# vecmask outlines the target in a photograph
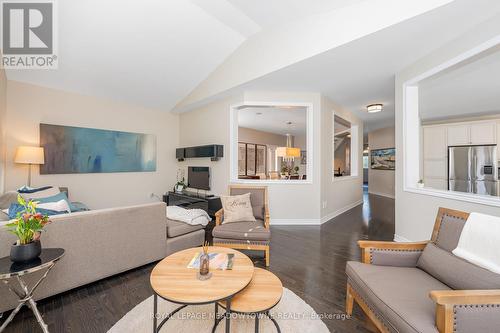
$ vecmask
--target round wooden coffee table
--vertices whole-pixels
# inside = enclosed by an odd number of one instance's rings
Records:
[[[255,315],[255,332],[259,332],[259,315],[263,314],[269,318],[274,324],[278,332],[280,332],[279,325],[269,313],[272,308],[278,304],[281,299],[283,292],[283,287],[279,278],[272,273],[264,269],[259,268],[255,268],[252,280],[248,286],[232,298],[230,306],[232,312],[244,314],[250,314]],[[217,304],[227,309],[228,303],[223,300],[216,303],[216,316],[218,312]],[[213,332],[215,332],[215,328],[222,318],[220,318],[214,327]]]
[[[202,251],[202,247],[185,250],[175,253],[167,257],[158,263],[153,270],[150,277],[150,282],[154,292],[154,313],[153,320],[154,332],[158,332],[165,323],[169,319],[176,313],[188,305],[199,305],[211,303],[216,303],[224,299],[228,309],[225,316],[226,320],[226,332],[230,333],[230,319],[232,298],[249,284],[252,279],[254,268],[252,261],[245,255],[239,251],[227,248],[217,247],[209,247],[208,253],[234,253],[233,266],[231,270],[211,270],[212,275],[210,279],[202,281],[197,278],[197,269],[186,268],[194,255]],[[168,301],[183,305],[166,316],[158,325],[157,320],[157,300],[158,296]]]

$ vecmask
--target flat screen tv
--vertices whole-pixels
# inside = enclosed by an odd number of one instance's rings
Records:
[[[210,190],[210,174],[209,167],[188,167],[188,186],[189,188],[205,190]]]

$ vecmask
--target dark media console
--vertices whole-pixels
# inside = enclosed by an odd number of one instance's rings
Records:
[[[196,146],[194,147],[176,148],[176,157],[178,161],[183,161],[188,158],[209,158],[213,161],[218,161],[223,155],[223,145],[219,145],[213,144],[215,145]]]

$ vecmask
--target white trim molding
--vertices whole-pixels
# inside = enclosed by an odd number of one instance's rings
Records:
[[[278,184],[282,185],[301,184],[313,184],[313,167],[314,139],[313,135],[314,125],[314,119],[313,104],[305,102],[285,102],[281,101],[277,102],[245,101],[244,102],[230,105],[229,112],[229,123],[230,129],[229,133],[230,137],[230,183],[249,184]],[[254,106],[297,106],[306,108],[306,115],[307,119],[306,124],[306,143],[307,149],[306,180],[249,180],[238,179],[238,118],[237,111],[244,107],[251,107]]]
[[[500,34],[493,38],[457,56],[434,67],[415,77],[410,79],[403,83],[403,101],[402,109],[403,127],[402,131],[403,141],[402,157],[403,165],[403,191],[418,194],[486,205],[500,207],[500,197],[495,197],[451,191],[439,190],[428,188],[417,188],[417,181],[422,178],[421,154],[421,145],[420,130],[421,124],[419,116],[419,107],[418,103],[419,95],[418,86],[419,82],[440,72],[446,70],[480,54],[487,50],[500,45]]]
[[[342,214],[364,203],[362,199],[360,200],[355,202],[339,209],[322,217],[321,220],[321,224],[325,223]]]

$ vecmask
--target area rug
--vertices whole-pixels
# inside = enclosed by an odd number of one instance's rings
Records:
[[[270,312],[281,328],[281,332],[320,333],[329,333],[328,329],[319,316],[307,303],[287,288],[283,288],[283,295],[281,300]],[[214,304],[196,306],[188,306],[176,314],[162,327],[161,332],[173,332],[177,333],[186,332],[193,332],[200,333],[211,332],[214,320]],[[153,324],[153,295],[131,310],[110,329],[107,333],[151,333]],[[231,331],[241,333],[255,333],[255,320],[247,316],[233,314],[231,321]],[[179,305],[159,299],[159,314],[168,313],[179,307]],[[261,317],[260,322],[260,332],[277,332],[274,325],[267,317]],[[224,332],[225,323],[221,322],[215,332]],[[220,309],[220,314],[224,310]]]

